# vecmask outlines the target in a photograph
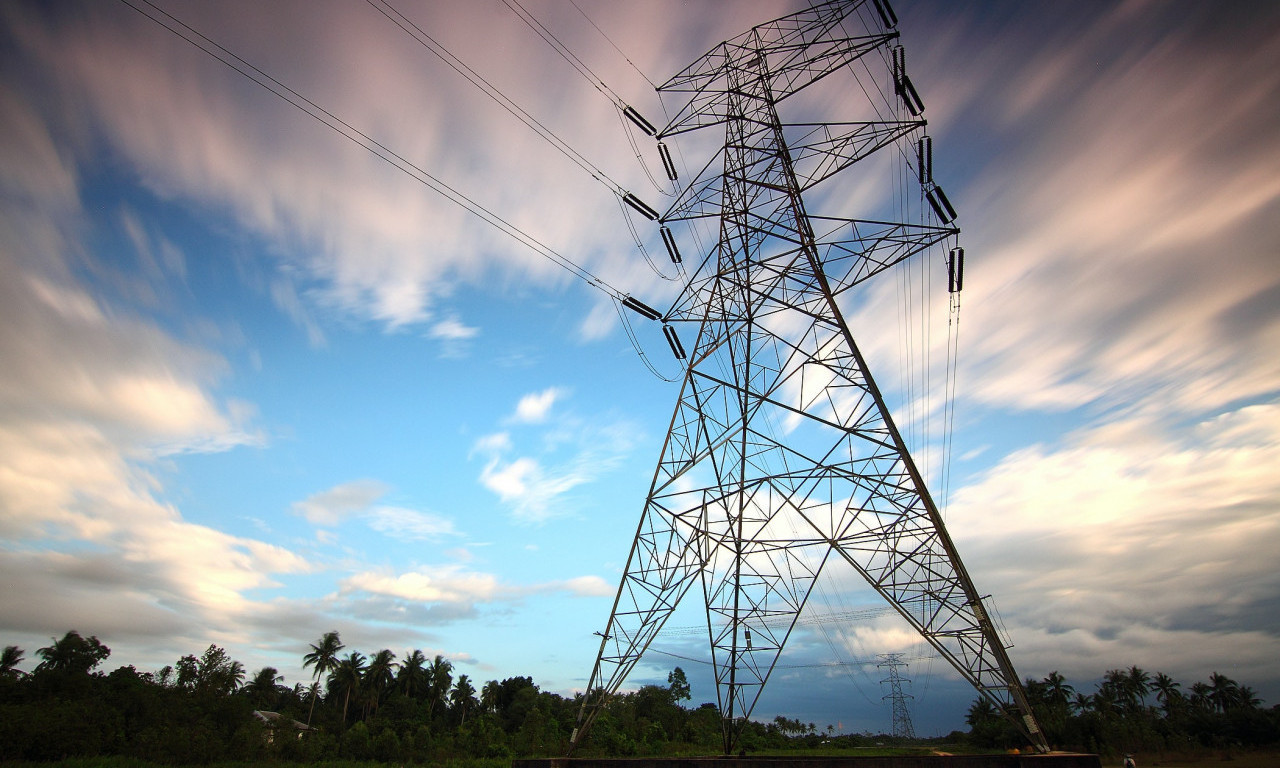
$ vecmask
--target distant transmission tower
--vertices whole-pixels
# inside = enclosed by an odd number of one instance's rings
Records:
[[[880,668],[887,667],[889,676],[881,684],[888,683],[890,687],[890,693],[882,698],[890,699],[892,710],[892,735],[897,738],[908,739],[914,739],[915,735],[906,699],[914,698],[909,694],[904,693],[902,689],[902,683],[911,681],[901,677],[898,673],[898,668],[907,666],[906,662],[902,660],[900,652],[879,655],[884,661],[878,664]]]
[[[930,146],[919,97],[906,74],[894,16],[884,0],[827,2],[764,24],[712,49],[658,89],[688,100],[657,138],[708,128],[724,131],[720,151],[658,219],[673,261],[695,225],[709,222],[719,230],[715,244],[686,263],[690,280],[661,319],[671,347],[686,366],[681,391],[583,701],[572,750],[687,594],[696,587],[704,604],[726,753],[732,752],[819,575],[832,560],[861,574],[929,643],[1042,750],[1048,750],[1008,656],[845,319],[850,289],[923,251],[955,242],[954,211],[932,178]],[[854,76],[877,71],[880,80],[860,83],[877,109],[871,121],[783,123],[780,106],[804,112],[852,103],[847,91],[827,102],[804,90],[831,75]],[[862,220],[817,214],[807,206],[845,207],[858,191],[844,171],[872,156],[898,168],[894,201]],[[962,251],[954,247],[948,260],[952,291],[959,288]],[[697,329],[692,347],[682,347],[676,328]]]

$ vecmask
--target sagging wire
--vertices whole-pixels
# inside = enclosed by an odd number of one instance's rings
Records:
[[[624,309],[622,302],[614,298],[614,306],[629,342],[644,365],[656,378],[667,383],[673,383],[680,380],[680,377],[669,378],[658,370],[646,354],[635,333],[628,316]]]

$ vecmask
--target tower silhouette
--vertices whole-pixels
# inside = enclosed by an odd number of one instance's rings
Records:
[[[923,104],[905,72],[895,19],[885,0],[824,3],[761,25],[712,49],[658,88],[686,100],[658,138],[707,129],[724,131],[722,148],[659,219],[674,259],[681,228],[702,220],[718,227],[718,241],[692,264],[683,290],[662,317],[669,342],[686,367],[678,399],[582,705],[571,751],[680,603],[696,587],[704,604],[726,753],[732,751],[822,570],[833,565],[855,570],[982,694],[995,702],[1039,749],[1047,749],[1008,657],[846,321],[841,301],[852,288],[927,249],[948,246],[958,234],[951,205],[932,179],[930,142],[924,135]],[[815,189],[882,149],[914,166],[921,215],[915,223],[818,215],[805,208]],[[890,114],[862,122],[784,123],[778,110],[815,83],[853,66],[883,71]],[[959,287],[962,251],[955,247],[949,260],[953,290]],[[687,351],[679,338],[697,332]]]
[[[888,683],[890,687],[890,693],[883,697],[890,700],[891,704],[892,720],[891,732],[894,737],[905,739],[915,739],[915,734],[906,700],[913,697],[909,694],[903,693],[902,684],[910,681],[903,678],[898,674],[899,667],[906,666],[906,662],[902,660],[902,654],[898,653],[880,654],[883,660],[877,667],[887,667],[889,676],[881,684]]]

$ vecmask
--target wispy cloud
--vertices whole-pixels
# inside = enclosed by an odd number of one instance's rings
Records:
[[[387,493],[388,488],[379,481],[366,479],[341,484],[312,495],[306,499],[293,504],[293,511],[315,525],[334,526],[353,515],[364,512],[375,502]]]
[[[1072,638],[1075,671],[1093,674],[1099,649],[1141,655],[1141,663],[1202,675],[1227,643],[1243,655],[1232,657],[1257,672],[1280,641],[1280,622],[1274,609],[1280,579],[1263,553],[1280,547],[1280,479],[1272,469],[1280,459],[1280,403],[1268,403],[1202,422],[1186,433],[1173,433],[1147,419],[1082,430],[1061,446],[1035,446],[1010,454],[978,481],[956,492],[947,521],[982,588],[993,592],[1020,645],[1026,636],[1039,638],[1033,650],[1024,646],[1019,654],[1038,667],[1067,665],[1054,638]]]
[[[527,394],[521,397],[511,418],[511,422],[525,424],[537,424],[545,421],[551,409],[556,402],[563,399],[567,393],[564,388],[552,387],[536,393]]]
[[[470,455],[484,457],[485,463],[479,477],[481,483],[512,509],[515,519],[528,523],[542,523],[550,519],[573,514],[573,505],[567,501],[571,491],[594,481],[617,466],[630,451],[638,436],[636,428],[626,420],[590,424],[571,412],[550,420],[551,407],[564,396],[565,389],[554,387],[521,397],[513,415],[504,420],[509,424],[542,426],[541,451],[536,455],[518,455],[517,443],[511,432],[505,431],[482,436],[473,445]]]
[[[370,510],[367,515],[370,527],[382,533],[403,539],[423,541],[433,541],[459,534],[451,520],[441,516],[416,510],[397,507],[379,506]]]
[[[401,600],[425,603],[475,604],[519,600],[530,595],[562,592],[575,596],[598,597],[612,594],[614,589],[597,576],[586,576],[560,581],[523,585],[505,584],[494,574],[470,570],[459,563],[436,566],[426,566],[398,574],[387,571],[368,571],[355,574],[341,582],[341,591],[346,594],[360,592]]]

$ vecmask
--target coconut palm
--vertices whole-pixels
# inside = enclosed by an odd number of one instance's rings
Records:
[[[37,654],[44,660],[36,667],[37,671],[49,670],[87,673],[110,655],[110,649],[99,642],[95,635],[85,639],[77,632],[73,630],[67,632],[61,639],[53,638],[51,646],[38,649]]]
[[[1256,691],[1246,684],[1238,687],[1236,694],[1234,705],[1235,707],[1249,709],[1256,709],[1261,707],[1262,701],[1257,695]]]
[[[480,702],[483,709],[488,712],[497,712],[497,705],[501,692],[501,685],[497,680],[492,680],[485,683],[481,691]]]
[[[1218,712],[1225,712],[1232,707],[1238,697],[1239,691],[1239,685],[1234,680],[1219,673],[1215,672],[1210,675],[1208,700]]]
[[[1150,677],[1145,671],[1134,665],[1125,672],[1125,689],[1128,699],[1135,708],[1139,705],[1145,705],[1145,697],[1150,691]]]
[[[333,670],[338,662],[338,652],[345,647],[341,642],[338,631],[332,631],[324,634],[318,644],[311,644],[311,652],[303,656],[304,667],[314,667],[314,680],[318,690],[319,679],[327,673]],[[311,702],[307,724],[311,724],[315,703],[318,696],[313,696]]]
[[[381,698],[385,691],[390,688],[395,678],[395,654],[386,648],[377,652],[368,665],[364,677],[364,684],[367,695],[367,712],[376,712]]]
[[[461,714],[460,726],[464,724],[467,711],[473,706],[475,690],[466,674],[459,676],[450,693],[450,702],[454,709]]]
[[[1051,706],[1059,708],[1064,712],[1068,710],[1071,700],[1075,693],[1074,688],[1066,682],[1066,678],[1055,670],[1050,673],[1043,681],[1046,697]]]
[[[273,666],[263,666],[244,687],[245,691],[260,709],[272,708],[276,704],[280,692],[278,686],[285,679]]]
[[[437,654],[428,667],[428,720],[430,719],[433,708],[435,704],[444,700],[452,683],[451,673],[452,663]]]
[[[1212,710],[1213,704],[1211,697],[1212,690],[1209,685],[1203,682],[1197,682],[1191,685],[1191,691],[1190,702],[1195,706],[1204,710]]]
[[[412,698],[423,693],[427,685],[427,672],[426,668],[427,660],[421,650],[413,649],[404,659],[401,663],[396,678],[396,688],[407,697]]]
[[[24,673],[16,667],[24,660],[24,650],[15,645],[5,646],[2,654],[0,654],[0,678],[16,678]]]
[[[331,695],[338,693],[343,693],[343,723],[346,723],[349,704],[353,693],[358,697],[362,691],[362,685],[366,668],[366,658],[360,653],[354,650],[349,656],[338,661],[337,665],[333,668],[328,680]]]
[[[1152,681],[1151,688],[1155,693],[1157,701],[1161,703],[1167,715],[1182,701],[1183,695],[1180,690],[1180,684],[1164,673],[1158,671]]]

